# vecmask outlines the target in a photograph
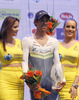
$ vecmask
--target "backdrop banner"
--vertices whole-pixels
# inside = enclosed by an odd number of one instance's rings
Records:
[[[40,10],[44,10],[48,12],[50,16],[52,16],[60,22],[61,23],[57,26],[56,31],[56,33],[52,36],[58,39],[59,41],[63,41],[64,36],[63,29],[63,24],[66,19],[70,18],[74,18],[77,22],[78,29],[77,30],[77,38],[75,39],[79,40],[79,33],[78,35],[79,25],[79,0],[0,0],[0,28],[1,26],[3,21],[6,16],[13,16],[19,18],[20,20],[19,30],[17,38],[19,38],[22,42],[22,40],[25,36],[29,36],[35,33],[36,29],[36,27],[34,25],[34,21],[35,13]],[[27,87],[25,83],[25,87],[24,100],[30,100],[30,95],[28,85]]]

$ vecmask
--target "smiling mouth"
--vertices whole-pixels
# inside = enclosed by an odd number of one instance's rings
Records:
[[[68,32],[69,35],[72,35],[74,33],[72,32]]]

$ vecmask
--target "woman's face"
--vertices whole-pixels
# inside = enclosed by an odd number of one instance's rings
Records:
[[[67,37],[72,38],[76,36],[77,26],[76,27],[76,22],[73,20],[68,20],[66,23],[65,28],[64,26],[65,37]]]
[[[49,23],[48,24],[49,20],[47,16],[43,16],[42,18],[38,20],[35,24],[37,25],[37,29],[39,30],[46,31]]]
[[[19,22],[17,21],[16,20],[12,27],[10,31],[10,34],[13,36],[17,36],[17,32],[19,31]]]

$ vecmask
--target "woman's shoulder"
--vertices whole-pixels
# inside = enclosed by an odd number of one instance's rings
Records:
[[[16,38],[13,40],[20,41],[20,39]]]
[[[15,43],[21,43],[21,40],[17,38],[13,39],[17,42]]]
[[[62,45],[64,42],[63,41],[59,41],[59,45]]]
[[[77,40],[76,42],[76,46],[77,44],[79,47],[79,40]]]
[[[79,42],[79,40],[75,40],[77,41],[78,44]]]

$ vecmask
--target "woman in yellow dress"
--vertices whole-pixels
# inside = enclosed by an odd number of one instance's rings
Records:
[[[23,100],[24,94],[24,84],[23,80],[20,79],[20,77],[22,74],[22,67],[21,65],[23,54],[21,47],[21,41],[18,39],[14,39],[13,36],[17,36],[17,32],[19,31],[19,19],[9,16],[5,18],[2,24],[2,26],[0,32],[0,63],[1,61],[0,66],[0,100]]]
[[[73,19],[67,19],[64,24],[64,33],[65,35],[64,40],[63,42],[59,42],[59,53],[61,60],[61,62],[64,66],[64,72],[66,81],[66,85],[64,87],[60,92],[60,94],[61,100],[79,100],[78,86],[79,78],[79,42],[77,41],[76,40],[77,26],[77,22]]]

